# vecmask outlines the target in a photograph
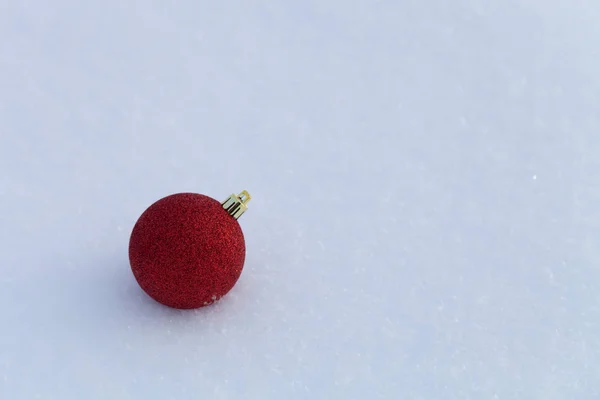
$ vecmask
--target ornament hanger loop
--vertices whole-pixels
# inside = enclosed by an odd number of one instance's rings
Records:
[[[241,201],[243,204],[247,204],[251,199],[252,198],[248,191],[244,190],[238,195],[238,197]]]

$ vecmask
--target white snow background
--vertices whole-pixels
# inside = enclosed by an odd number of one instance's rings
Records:
[[[0,9],[0,400],[190,399],[429,399],[600,399],[600,3],[595,0],[454,0],[186,1],[132,0],[1,0]],[[230,294],[216,305],[196,311],[177,311],[158,305],[141,291],[129,268],[127,248],[132,225],[147,206],[165,195],[192,190],[220,199],[245,188],[254,196],[249,210],[240,220],[247,242],[247,260],[242,277]]]

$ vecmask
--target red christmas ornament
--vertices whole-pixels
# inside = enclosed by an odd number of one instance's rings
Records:
[[[247,209],[247,203],[252,197],[244,190],[240,195],[232,195],[222,203],[205,195],[190,193],[181,193],[168,196],[159,200],[146,209],[134,226],[129,242],[129,255],[132,271],[141,288],[152,298],[167,306],[180,309],[189,309],[202,307],[213,303],[228,293],[239,279],[245,260],[245,242],[242,230],[237,220]]]

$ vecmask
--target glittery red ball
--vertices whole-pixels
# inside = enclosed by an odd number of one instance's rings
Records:
[[[198,308],[213,303],[229,292],[240,277],[245,259],[245,240],[239,224],[222,206],[217,200],[200,194],[182,193],[165,197],[152,205],[143,213],[135,225],[130,238],[129,251],[130,264],[134,275],[142,289],[155,300],[167,306],[182,309]]]

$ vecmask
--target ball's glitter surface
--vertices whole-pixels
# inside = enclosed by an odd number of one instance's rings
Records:
[[[231,290],[239,278],[245,261],[245,240],[239,224],[222,206],[217,200],[200,194],[188,193],[180,193],[165,197],[152,204],[140,217],[134,227],[130,238],[129,251],[130,264],[134,275],[142,289],[155,300],[167,306],[180,309],[199,308],[215,302]]]

